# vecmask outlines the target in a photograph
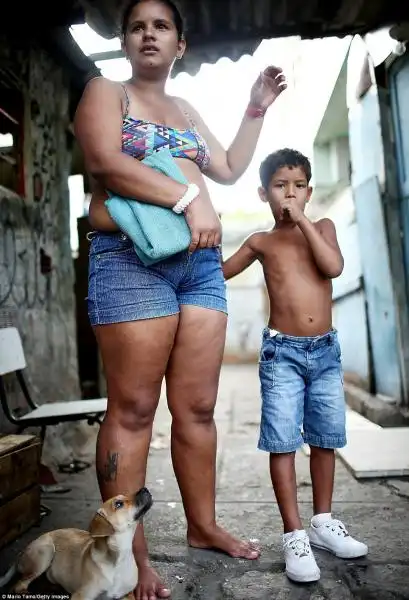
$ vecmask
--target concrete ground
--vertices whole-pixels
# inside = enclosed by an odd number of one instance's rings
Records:
[[[259,403],[257,369],[253,366],[225,366],[223,370],[216,416],[219,434],[217,502],[217,512],[221,523],[239,536],[260,539],[263,551],[259,561],[235,560],[220,554],[188,549],[185,543],[185,522],[180,497],[171,466],[169,447],[170,421],[164,398],[158,411],[150,458],[147,484],[153,494],[155,503],[145,521],[153,561],[161,574],[171,587],[173,600],[285,600],[347,600],[353,598],[377,600],[409,599],[409,492],[407,483],[376,480],[357,482],[338,460],[333,510],[335,516],[343,520],[352,534],[368,543],[371,552],[366,559],[342,561],[324,552],[316,551],[317,562],[321,568],[321,581],[307,586],[294,585],[286,579],[281,551],[281,523],[270,485],[267,456],[256,449],[259,417]],[[21,548],[40,533],[59,527],[75,527],[86,528],[99,503],[99,495],[94,472],[92,468],[75,475],[58,475],[59,482],[64,482],[72,491],[63,495],[44,495],[43,500],[53,511],[20,539],[0,552],[1,571],[5,570]],[[298,483],[301,512],[306,524],[311,514],[311,488],[307,458],[301,451],[298,456]],[[45,593],[52,590],[47,582],[39,580],[32,588],[34,593]]]

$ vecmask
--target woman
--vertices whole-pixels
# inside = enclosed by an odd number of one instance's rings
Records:
[[[75,119],[75,132],[84,154],[87,168],[96,182],[89,213],[92,229],[89,272],[89,313],[102,356],[108,389],[108,409],[99,433],[96,456],[98,479],[103,499],[144,486],[153,421],[159,398],[162,381],[166,379],[168,405],[172,416],[171,453],[187,519],[187,540],[192,547],[217,548],[235,557],[256,559],[260,553],[248,543],[240,542],[215,523],[215,480],[216,430],[213,416],[224,347],[227,316],[225,286],[220,261],[221,224],[210,200],[202,173],[219,183],[232,184],[244,173],[253,155],[266,110],[286,86],[281,70],[271,67],[260,76],[251,90],[250,103],[236,137],[226,152],[211,133],[195,110],[182,99],[167,96],[165,85],[175,59],[182,58],[185,48],[182,18],[173,3],[167,0],[135,0],[125,11],[122,30],[124,51],[132,66],[132,77],[125,86],[99,77],[89,82],[78,107]],[[182,206],[193,237],[190,252],[184,252],[151,267],[144,267],[137,257],[130,240],[116,229],[105,208],[106,188],[121,195],[168,207]],[[150,566],[142,527],[134,539],[134,552],[139,571],[136,599],[169,598],[170,593]],[[171,152],[190,183],[187,187],[144,165],[140,160],[160,147],[164,135],[168,137]]]

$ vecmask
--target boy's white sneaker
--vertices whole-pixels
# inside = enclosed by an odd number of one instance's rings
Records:
[[[304,530],[298,530],[283,535],[283,546],[286,568],[286,574],[289,579],[300,583],[304,583],[316,581],[320,580],[320,570],[316,562],[310,546],[309,538]]]
[[[351,537],[343,523],[336,519],[331,518],[323,522],[314,525],[312,519],[310,528],[308,532],[309,538],[312,546],[329,551],[338,557],[346,559],[358,558],[368,555],[368,549],[367,545]]]

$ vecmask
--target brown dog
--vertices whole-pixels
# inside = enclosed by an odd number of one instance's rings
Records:
[[[0,581],[0,587],[5,586],[17,573],[21,576],[13,591],[22,594],[26,593],[31,582],[44,573],[52,583],[59,584],[72,596],[72,600],[93,600],[99,597],[118,599],[132,593],[137,583],[138,573],[132,550],[132,541],[139,521],[152,505],[152,497],[148,489],[144,488],[132,496],[119,495],[105,502],[97,512],[92,520],[88,531],[70,528],[51,531],[42,535],[28,545],[19,559]]]

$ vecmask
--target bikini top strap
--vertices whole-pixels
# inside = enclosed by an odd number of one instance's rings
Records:
[[[130,103],[129,96],[126,86],[124,83],[120,83],[124,93],[125,100],[123,114],[123,119],[126,119],[129,115],[129,107]],[[196,129],[196,124],[194,120],[184,106],[183,105],[182,107],[180,103],[178,103],[180,107],[190,124],[193,129]]]
[[[175,98],[177,104],[179,108],[185,116],[189,123],[191,127],[195,130],[197,130],[197,126],[194,120],[182,102],[180,102],[178,98]]]
[[[124,106],[123,115],[123,119],[125,119],[128,117],[129,113],[129,108],[130,102],[128,92],[125,84],[124,83],[120,83],[121,86],[124,92],[125,99]]]
[[[190,124],[193,129],[196,129],[196,124],[194,120],[191,116],[189,112],[184,108],[182,110]]]

